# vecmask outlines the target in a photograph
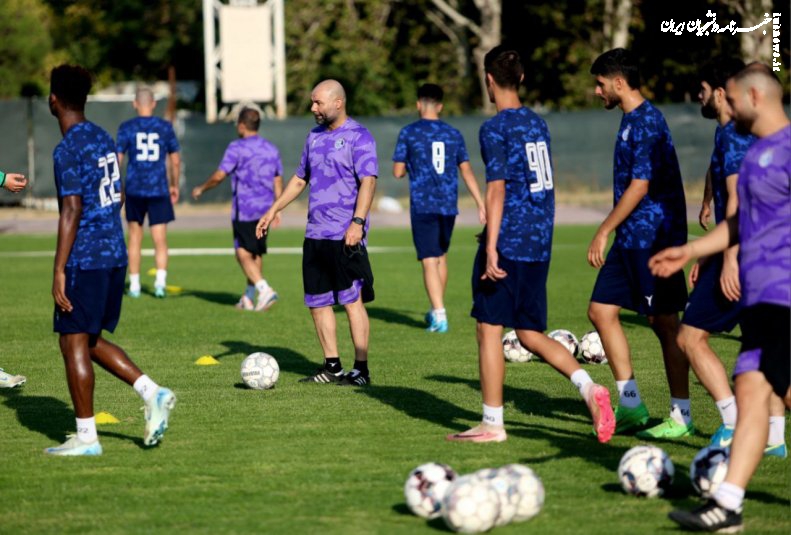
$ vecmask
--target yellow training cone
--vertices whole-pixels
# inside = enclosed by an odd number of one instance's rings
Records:
[[[197,359],[195,362],[196,365],[207,366],[220,364],[220,362],[212,356],[208,355],[204,355]]]
[[[179,286],[167,285],[166,287],[166,291],[168,294],[175,295],[181,294],[183,290],[183,288]]]
[[[116,424],[121,422],[117,418],[108,412],[102,411],[95,415],[95,423],[99,425],[110,424]]]
[[[147,271],[147,275],[150,276],[156,276],[157,269],[153,267]]]

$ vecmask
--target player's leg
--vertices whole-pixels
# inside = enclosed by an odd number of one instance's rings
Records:
[[[263,276],[263,266],[262,257],[267,252],[266,241],[266,235],[259,239],[255,234],[256,221],[233,221],[234,241],[237,259],[247,279],[248,283],[245,295],[240,300],[238,307],[249,310],[256,290],[259,294],[253,309],[257,311],[266,311],[278,301],[278,295]]]
[[[254,310],[255,288],[255,284],[260,277],[260,264],[256,262],[253,254],[238,245],[235,249],[235,257],[246,279],[247,283],[245,292],[237,303],[236,307],[243,310]]]
[[[355,358],[353,369],[347,374],[344,377],[340,384],[344,386],[366,386],[370,384],[370,373],[368,367],[368,355],[370,324],[368,315],[361,296],[355,301],[344,305],[345,310],[348,318],[351,336],[354,348]]]
[[[337,345],[336,321],[332,305],[327,306],[311,307],[310,310],[316,332],[324,357],[323,366],[314,374],[299,380],[300,382],[331,383],[337,383],[342,380],[344,373],[339,356]]]
[[[130,281],[129,290],[130,297],[139,297],[141,290],[140,274],[141,262],[141,250],[143,234],[143,229],[142,224],[136,221],[128,221],[128,247],[129,277]]]
[[[766,448],[764,454],[768,456],[774,456],[782,458],[787,458],[787,448],[785,442],[785,413],[786,407],[782,398],[774,393],[770,396],[769,409],[769,434]]]
[[[165,296],[168,261],[167,225],[166,223],[150,225],[151,236],[154,244],[156,273],[154,286],[155,292],[155,296],[161,298]]]
[[[431,310],[425,315],[428,325],[427,332],[447,332],[447,318],[444,306],[444,283],[440,269],[439,260],[446,250],[442,248],[442,215],[428,213],[424,214],[411,212],[410,216],[412,236],[418,259],[422,263],[424,285],[430,302]]]
[[[443,280],[440,268],[441,257],[429,257],[421,259],[425,287],[431,306],[431,310],[428,316],[429,320],[429,325],[426,331],[443,333],[447,332],[448,328],[447,316],[443,300],[444,292]]]

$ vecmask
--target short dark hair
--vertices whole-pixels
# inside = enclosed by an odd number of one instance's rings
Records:
[[[243,108],[239,114],[238,121],[239,124],[243,124],[247,130],[257,132],[260,126],[260,114],[256,109],[245,107],[247,108]]]
[[[443,89],[439,85],[427,83],[420,86],[417,91],[417,100],[424,100],[439,104],[443,101],[444,93]]]
[[[486,73],[491,75],[498,86],[511,89],[518,89],[524,74],[524,69],[518,52],[512,48],[505,45],[498,45],[488,52],[484,59],[484,68]]]
[[[50,80],[50,93],[56,96],[58,100],[65,108],[76,111],[84,111],[86,101],[92,85],[92,77],[88,70],[81,66],[77,65],[73,65],[63,64],[52,69]]]
[[[700,70],[700,82],[706,82],[712,89],[725,88],[727,80],[742,70],[745,66],[744,62],[739,58],[730,56],[717,56],[704,64]]]
[[[592,65],[590,70],[590,74],[603,76],[609,78],[617,76],[623,77],[632,89],[639,89],[641,84],[639,72],[636,60],[631,52],[623,48],[616,48],[603,53],[599,55]]]

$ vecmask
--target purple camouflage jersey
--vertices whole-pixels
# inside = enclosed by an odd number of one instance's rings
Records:
[[[282,166],[279,151],[273,143],[259,136],[255,135],[238,139],[229,144],[218,168],[232,177],[232,219],[236,221],[257,221],[269,208],[275,200],[274,189],[274,178],[282,175]]]
[[[739,204],[740,267],[743,301],[745,307],[762,303],[791,307],[791,126],[787,126],[778,132],[755,142],[746,154],[739,172],[738,190]]]
[[[342,240],[354,214],[360,182],[364,178],[369,176],[378,177],[378,164],[375,140],[369,131],[355,120],[348,118],[343,124],[334,130],[329,130],[323,125],[314,128],[307,137],[299,165],[294,175],[309,182],[310,189],[306,238],[317,239]],[[366,232],[370,221],[366,220],[365,228]]]

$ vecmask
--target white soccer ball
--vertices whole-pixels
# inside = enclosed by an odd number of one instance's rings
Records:
[[[257,352],[249,355],[244,359],[241,365],[241,376],[243,381],[249,388],[258,390],[271,389],[276,383],[279,376],[279,366],[275,358],[266,353],[261,352]]]
[[[490,482],[479,478],[474,475],[466,475],[456,479],[443,499],[442,508],[442,516],[447,526],[453,531],[465,533],[478,533],[487,531],[494,526],[500,512],[500,498],[498,492]]]
[[[700,450],[691,463],[689,475],[693,487],[698,494],[705,498],[710,498],[719,486],[724,480],[728,470],[729,454],[729,449],[712,446],[707,446]]]
[[[594,331],[590,331],[581,338],[579,345],[579,350],[580,356],[583,362],[593,364],[606,364],[608,361],[598,332]]]
[[[504,335],[502,339],[504,356],[505,360],[512,362],[529,362],[535,356],[525,348],[520,342],[515,331],[511,330]]]
[[[432,519],[439,517],[441,513],[442,500],[457,476],[456,472],[449,466],[444,464],[431,462],[420,465],[411,471],[404,485],[404,493],[407,505],[412,512],[418,516],[425,518]]]
[[[517,484],[518,478],[513,477],[509,472],[500,468],[483,468],[471,474],[482,481],[487,481],[498,492],[500,507],[499,514],[495,522],[495,526],[501,526],[510,523],[516,515],[519,499]]]
[[[570,352],[572,356],[577,357],[579,350],[579,341],[573,333],[564,329],[559,329],[549,332],[548,336],[562,344]]]
[[[511,478],[516,480],[516,493],[518,497],[516,512],[512,520],[514,522],[521,522],[529,520],[538,514],[541,510],[543,506],[545,498],[545,491],[541,481],[532,469],[524,465],[518,464],[509,464],[499,469],[509,474]]]
[[[672,483],[674,472],[674,466],[667,454],[659,447],[645,445],[638,445],[627,451],[620,461],[618,469],[618,477],[625,492],[636,496],[651,497],[657,497],[663,495],[669,488]]]

